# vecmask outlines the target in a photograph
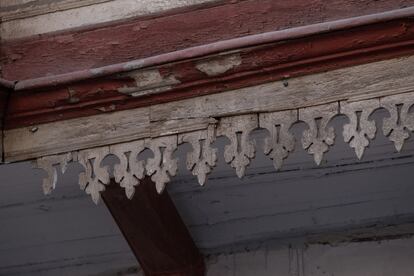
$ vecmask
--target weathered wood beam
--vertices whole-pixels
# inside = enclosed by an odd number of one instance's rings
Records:
[[[10,106],[5,127],[9,129],[20,127],[142,107],[247,87],[284,79],[324,72],[341,68],[414,54],[414,20],[407,16],[407,11],[414,13],[414,8],[407,8],[399,11],[359,18],[354,18],[293,29],[264,33],[259,36],[247,36],[231,41],[223,41],[177,52],[173,52],[91,70],[78,71],[67,74],[18,81],[15,88],[16,92],[10,100]],[[397,20],[388,21],[384,19],[397,15],[404,17]],[[345,30],[332,29],[347,26]],[[384,18],[373,25],[372,20],[378,20]],[[261,44],[253,46],[252,42]],[[208,58],[201,54],[209,54]],[[16,72],[22,71],[16,67]]]
[[[5,159],[10,162],[37,158],[43,156],[131,141],[132,140],[176,134],[205,129],[219,117],[252,113],[277,111],[301,108],[338,101],[371,99],[396,94],[413,91],[414,81],[412,73],[414,69],[414,56],[411,56],[331,71],[323,73],[264,84],[236,90],[163,104],[105,114],[7,130],[5,132]]]
[[[160,195],[156,190],[154,184],[148,176],[136,188],[135,196],[130,200],[126,199],[124,190],[116,183],[111,183],[102,195],[104,201],[130,246],[146,275],[151,276],[204,276],[204,260],[193,241],[186,227],[177,211],[173,202],[166,191]]]

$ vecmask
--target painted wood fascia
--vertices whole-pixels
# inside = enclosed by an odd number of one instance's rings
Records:
[[[80,186],[97,204],[101,193],[110,182],[108,167],[101,164],[107,155],[115,155],[121,162],[113,168],[116,180],[125,190],[127,197],[131,198],[143,177],[150,176],[160,194],[177,173],[178,161],[173,155],[181,143],[190,143],[193,149],[187,156],[187,168],[197,177],[200,184],[204,185],[208,175],[213,169],[219,154],[223,154],[226,162],[232,167],[239,178],[243,177],[258,148],[257,142],[250,137],[251,132],[259,128],[266,128],[270,132],[264,143],[264,153],[274,161],[275,169],[279,169],[292,150],[295,139],[301,139],[302,149],[312,155],[316,164],[320,165],[325,155],[334,145],[338,135],[329,123],[337,115],[346,116],[350,122],[343,124],[342,137],[355,152],[357,158],[362,159],[366,148],[377,133],[379,122],[369,118],[377,109],[385,109],[389,116],[382,119],[382,132],[394,144],[396,151],[401,151],[405,141],[414,129],[414,116],[410,109],[414,104],[414,80],[413,76],[414,56],[368,64],[292,79],[288,83],[282,81],[216,94],[142,108],[64,121],[5,131],[5,157],[8,162],[37,158],[36,166],[45,170],[47,175],[43,182],[44,193],[52,192],[58,180],[57,166],[64,172],[69,162],[78,162],[86,170],[79,175]],[[221,136],[227,137],[230,141],[222,153],[212,146],[216,138]],[[290,133],[291,125],[303,121],[307,126],[299,138]],[[138,162],[138,157],[147,148],[153,153],[153,157]]]
[[[261,0],[247,1],[233,1],[227,0],[221,5],[213,5],[205,8],[169,14],[155,18],[140,18],[125,22],[116,22],[103,26],[91,26],[85,30],[70,30],[58,34],[37,36],[29,38],[3,42],[1,48],[5,55],[2,59],[2,68],[4,77],[11,80],[21,80],[65,73],[129,61],[191,47],[245,36],[280,30],[285,30],[297,27],[373,14],[395,10],[414,5],[414,0],[400,0],[396,1],[380,0],[363,0],[356,2],[348,0],[325,1],[321,0],[306,2],[300,0],[288,1]],[[89,19],[96,17],[87,15]],[[53,25],[49,21],[46,25]],[[293,21],[292,18],[301,18]],[[75,15],[76,21],[80,20]]]
[[[354,28],[350,30],[338,31],[251,47],[182,60],[171,61],[179,52],[168,54],[170,62],[159,64],[152,62],[162,60],[163,55],[98,69],[85,71],[43,79],[36,79],[16,82],[16,91],[11,98],[5,127],[10,129],[81,117],[142,107],[243,88],[281,80],[287,82],[294,77],[313,74],[350,66],[410,55],[414,54],[414,22],[410,18],[378,24],[373,24]],[[146,63],[150,63],[149,67],[127,71],[119,69],[133,65],[140,68]],[[44,88],[45,81],[50,84]],[[73,77],[75,81],[67,81]],[[192,52],[191,48],[185,53]]]
[[[2,34],[3,40],[9,40],[18,39],[67,30],[77,28],[85,28],[105,24],[116,21],[124,21],[129,19],[147,17],[159,17],[163,13],[177,13],[177,10],[187,9],[195,9],[202,5],[217,2],[217,0],[170,0],[166,1],[140,0],[68,0],[50,1],[46,0],[29,2],[25,1],[19,4],[9,5],[5,3],[0,11],[0,17],[3,19],[0,27]]]
[[[212,124],[216,124],[216,118],[253,113],[272,112],[290,110],[341,101],[357,101],[410,92],[414,90],[414,81],[412,73],[414,69],[414,56],[406,57],[335,70],[323,73],[274,82],[226,92],[146,107],[43,124],[20,128],[6,130],[4,140],[6,161],[11,162],[37,158],[43,156],[125,142],[133,140],[171,135],[205,129]]]

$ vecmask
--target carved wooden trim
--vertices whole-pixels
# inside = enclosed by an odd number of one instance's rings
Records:
[[[188,153],[186,163],[188,170],[192,171],[193,175],[197,176],[200,185],[204,185],[207,179],[207,175],[211,172],[213,167],[215,167],[217,159],[217,149],[211,147],[216,138],[215,135],[215,129],[213,125],[206,130],[199,131],[183,134],[179,136],[179,143],[190,143],[194,151]]]
[[[125,189],[126,196],[130,199],[132,198],[135,192],[135,188],[145,176],[145,166],[143,161],[137,161],[138,156],[145,148],[145,144],[143,140],[133,142],[116,145],[110,147],[110,153],[118,157],[121,163],[114,165],[114,173],[115,181],[121,184],[119,185]]]
[[[297,110],[291,110],[289,111],[285,111],[269,113],[264,113],[259,115],[260,127],[268,130],[270,134],[270,137],[267,137],[264,142],[264,154],[269,155],[273,162],[274,166],[278,171],[281,167],[284,159],[288,157],[289,153],[294,150],[295,143],[295,139],[293,135],[289,132],[290,127],[298,120],[298,114]]]
[[[343,139],[355,150],[357,158],[361,159],[366,148],[375,136],[376,130],[376,122],[368,117],[378,109],[384,108],[390,115],[383,118],[383,132],[394,144],[398,152],[402,150],[404,142],[414,130],[414,113],[410,109],[414,104],[414,92],[352,102],[348,101],[335,102],[322,105],[276,112],[266,112],[219,118],[219,124],[212,123],[205,130],[196,130],[177,135],[140,139],[125,143],[37,158],[36,167],[45,170],[47,174],[43,181],[43,190],[47,195],[55,188],[58,176],[56,167],[60,165],[63,173],[69,162],[79,162],[86,170],[79,175],[79,184],[92,198],[95,203],[99,201],[101,193],[109,182],[108,167],[101,164],[107,155],[115,155],[120,161],[114,167],[115,180],[125,189],[126,196],[131,200],[136,187],[145,176],[150,176],[160,194],[165,189],[165,185],[178,173],[177,159],[173,155],[179,144],[187,143],[191,144],[192,149],[187,155],[187,167],[197,178],[200,184],[204,185],[208,175],[214,167],[219,155],[223,154],[225,161],[236,170],[236,174],[240,179],[244,176],[247,167],[255,156],[256,142],[249,134],[260,127],[270,132],[264,141],[263,151],[272,159],[276,169],[280,169],[283,162],[294,149],[295,138],[290,131],[291,126],[300,121],[305,122],[308,126],[301,135],[302,148],[314,157],[316,164],[320,165],[324,155],[335,142],[335,129],[328,124],[334,117],[341,114],[346,116],[349,120],[343,127]],[[212,144],[219,135],[227,138],[231,141],[225,148],[222,154]],[[147,148],[153,152],[153,157],[138,162],[139,154]]]
[[[105,190],[105,185],[108,185],[110,180],[109,174],[107,166],[102,167],[101,164],[103,160],[106,156],[110,154],[109,147],[104,147],[88,150],[80,151],[77,156],[77,160],[84,168],[86,170],[79,175],[79,185],[87,194],[91,195],[93,201],[97,204],[100,199],[100,193]]]
[[[225,136],[230,140],[230,144],[225,146],[224,155],[225,161],[235,168],[237,176],[240,178],[244,177],[246,167],[250,164],[250,160],[255,157],[255,143],[249,139],[249,134],[258,127],[258,118],[256,114],[251,115],[244,115],[232,117],[222,118],[219,124],[218,131],[217,129],[218,136]]]
[[[383,126],[383,131],[384,135],[388,137],[394,144],[397,151],[400,152],[403,146],[405,140],[410,136],[410,132],[414,131],[414,114],[408,112],[414,103],[414,93],[410,93],[408,94],[404,94],[391,96],[383,98],[380,101],[381,107],[385,108],[390,113],[390,117],[384,119]]]
[[[330,122],[333,117],[339,113],[339,107],[337,102],[330,104],[299,109],[299,120],[304,122],[310,127],[303,132],[302,141],[302,145],[304,149],[308,151],[308,153],[314,155],[314,159],[317,165],[320,165],[324,153],[328,151],[330,146],[334,144],[335,135],[333,127],[328,127],[328,123]]]
[[[177,172],[177,160],[172,157],[173,152],[177,149],[177,135],[173,136],[170,136],[152,139],[148,139],[145,141],[146,147],[150,149],[154,153],[154,157],[147,159],[146,170],[147,175],[151,176],[151,180],[155,183],[157,190],[160,194],[164,190],[165,186],[170,180],[170,176],[175,176]]]
[[[61,173],[65,173],[68,163],[73,160],[73,156],[71,152],[66,154],[56,155],[52,156],[48,156],[37,159],[33,166],[36,168],[43,169],[47,173],[47,177],[43,178],[43,183],[42,185],[44,194],[49,194],[55,189],[58,178],[58,174],[56,166],[60,165],[61,169]]]
[[[375,121],[367,119],[375,110],[379,108],[380,104],[378,99],[374,99],[365,101],[348,103],[343,102],[341,106],[341,113],[346,115],[349,118],[350,122],[344,125],[343,131],[344,141],[350,144],[351,147],[354,148],[358,159],[361,159],[365,150],[365,148],[369,146],[369,141],[375,138],[376,130],[376,126]]]
[[[187,99],[144,107],[120,111],[110,106],[101,112],[114,111],[103,114],[79,118],[15,129],[6,129],[4,134],[4,156],[5,162],[12,162],[33,159],[45,156],[127,142],[135,140],[186,133],[207,129],[208,125],[220,118],[245,114],[252,114],[291,110],[341,101],[347,101],[352,102],[377,98],[402,93],[413,92],[414,82],[413,74],[414,66],[414,56],[373,63],[336,70],[313,75],[289,79],[216,94]],[[68,91],[62,91],[66,96]],[[36,103],[42,101],[36,98]],[[31,110],[31,114],[38,110]],[[23,100],[22,105],[28,102]]]

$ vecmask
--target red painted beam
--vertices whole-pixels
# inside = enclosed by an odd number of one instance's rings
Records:
[[[233,38],[325,22],[388,11],[414,5],[414,0],[362,0],[358,1],[350,0],[313,0],[309,1],[295,0],[246,0],[242,1],[224,1],[222,5],[210,6],[200,9],[184,11],[153,18],[140,18],[118,24],[58,34],[34,37],[28,39],[5,42],[0,46],[3,77],[10,80],[20,80],[65,73],[108,65],[156,55],[190,47]]]
[[[54,87],[44,90],[16,91],[10,99],[8,116],[5,125],[8,129],[48,122],[146,106],[171,101],[230,90],[277,80],[336,69],[343,67],[408,55],[414,54],[414,18],[406,18],[316,35],[253,47],[244,48],[239,50],[240,64],[223,73],[216,76],[210,76],[197,69],[197,60],[190,59],[174,63],[160,65],[156,68],[162,77],[174,77],[178,82],[172,85],[167,92],[144,97],[135,98],[118,92],[123,88],[128,87],[133,88],[136,84],[133,78],[127,74],[110,76]]]
[[[155,185],[149,177],[144,179],[138,187],[132,200],[126,199],[124,190],[116,183],[111,183],[102,195],[104,201],[125,237],[142,268],[147,276],[203,276],[205,270],[203,257],[199,252],[192,239],[186,227],[176,209],[166,190],[160,196],[155,189]]]

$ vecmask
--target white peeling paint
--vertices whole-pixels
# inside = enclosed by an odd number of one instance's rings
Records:
[[[159,93],[170,90],[174,84],[178,84],[181,82],[172,75],[164,76],[160,74],[159,70],[155,69],[141,71],[124,75],[134,78],[136,85],[135,87],[123,87],[117,90],[120,92],[135,97],[137,97],[157,93]]]
[[[241,58],[239,54],[235,54],[235,55],[228,56],[216,59],[205,61],[199,62],[196,66],[197,69],[202,72],[208,75],[209,76],[216,76],[224,73],[237,66],[239,66],[242,62]]]

